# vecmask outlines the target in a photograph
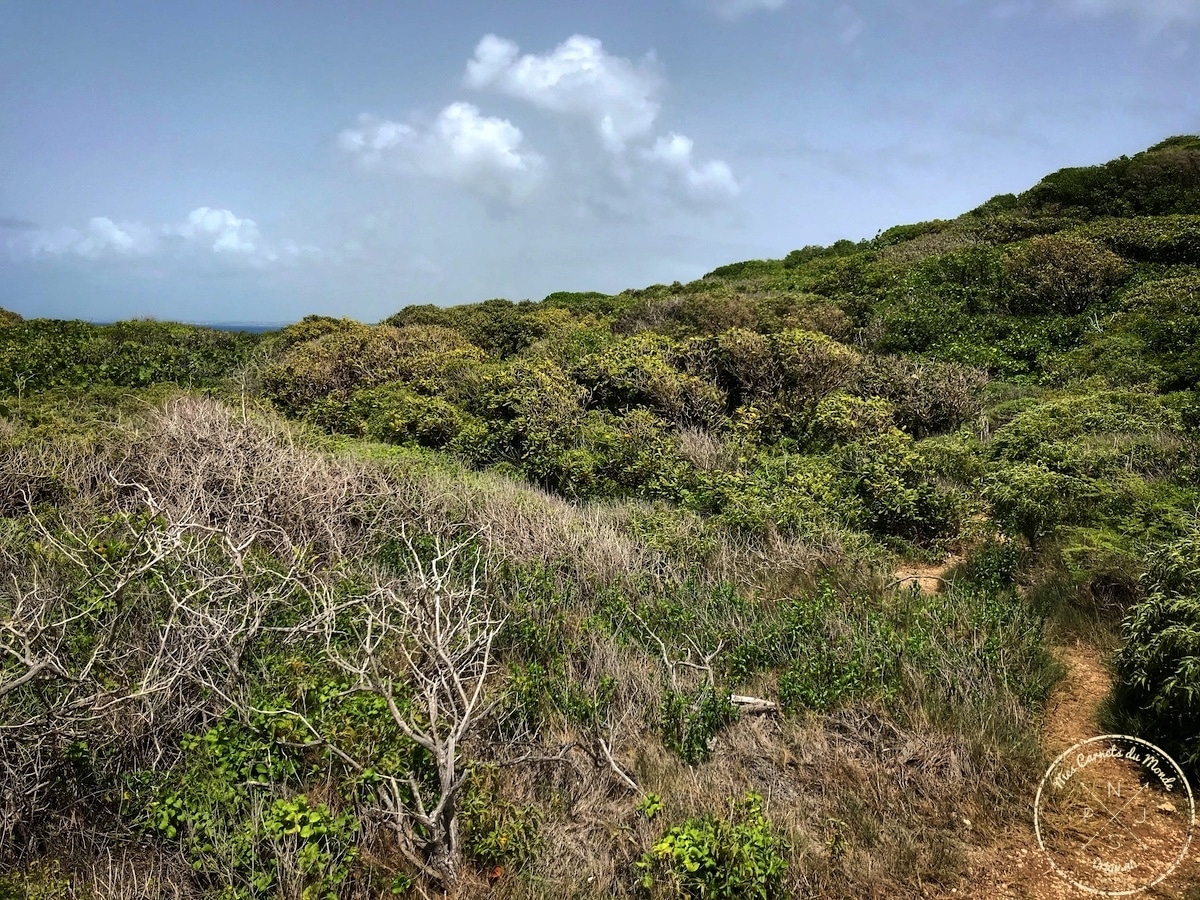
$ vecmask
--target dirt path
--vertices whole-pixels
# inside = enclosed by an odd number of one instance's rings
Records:
[[[913,563],[904,563],[894,571],[895,584],[903,587],[915,582],[923,593],[933,594],[942,592],[946,585],[946,575],[953,568],[961,563],[964,558],[960,556],[951,556],[936,565],[924,565]]]
[[[1040,850],[1033,823],[1034,796],[1029,798],[1027,814],[970,851],[963,885],[939,896],[947,898],[1046,900],[1077,900],[1102,894],[1086,892],[1064,881],[1051,867],[1048,856]],[[1048,703],[1042,729],[1044,746],[1053,758],[1074,745],[1103,733],[1098,721],[1099,709],[1112,688],[1112,678],[1097,648],[1081,643],[1057,648],[1056,653],[1067,671]],[[1196,836],[1183,864],[1154,888],[1128,895],[1137,898],[1200,900],[1200,835]],[[946,574],[963,560],[952,557],[937,565],[903,564],[894,571],[897,585],[915,582],[923,593],[936,594],[946,589]],[[1150,821],[1143,832],[1151,846],[1166,832],[1165,818],[1159,822]]]
[[[970,852],[965,886],[942,896],[957,898],[1033,898],[1049,900],[1075,900],[1099,895],[1081,890],[1067,883],[1052,870],[1048,858],[1039,848],[1033,825],[1033,797],[1028,804],[1029,815],[1012,824],[988,843]],[[1043,737],[1047,750],[1055,756],[1073,745],[1103,733],[1096,718],[1101,704],[1111,690],[1111,677],[1095,648],[1080,644],[1058,648],[1058,656],[1068,670],[1049,702],[1043,726]],[[1153,888],[1130,895],[1134,897],[1191,899],[1200,898],[1200,862],[1194,842],[1186,860],[1175,872]],[[1150,841],[1167,833],[1166,818],[1147,826]]]

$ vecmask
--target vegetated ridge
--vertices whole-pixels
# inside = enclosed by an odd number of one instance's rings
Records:
[[[1048,699],[1063,671],[1054,648],[1071,642],[1108,655],[1115,682],[1097,725],[1152,740],[1197,775],[1200,755],[1200,137],[1183,136],[1102,166],[1063,170],[951,220],[896,226],[872,238],[723,266],[694,282],[619,293],[555,293],[539,302],[407,307],[376,326],[318,315],[265,335],[142,321],[102,325],[0,316],[0,897],[353,898],[386,895],[532,897],[914,897],[972,890],[980,849],[1027,818],[1037,782],[1057,747],[1042,734]],[[1186,896],[1188,871],[1158,886],[1161,896]]]

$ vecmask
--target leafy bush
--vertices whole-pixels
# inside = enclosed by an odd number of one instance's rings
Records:
[[[300,320],[281,329],[275,337],[280,348],[284,349],[331,334],[363,327],[361,323],[349,318],[335,318],[323,315],[308,315]]]
[[[106,385],[139,388],[158,383],[172,383],[197,387],[213,384],[230,375],[243,364],[260,339],[258,335],[152,321],[134,321],[105,325],[94,325],[78,321],[36,319],[11,322],[0,331],[0,394],[10,395],[49,388]]]
[[[356,391],[395,381],[405,381],[420,389],[436,393],[458,371],[485,358],[484,352],[453,330],[436,326],[410,326],[406,327],[353,325],[294,346],[269,366],[263,377],[264,390],[277,404],[290,413],[304,415],[318,402],[345,404]]]
[[[15,312],[0,307],[0,327],[5,327],[23,321],[23,318]]]
[[[1075,233],[1099,243],[1123,257],[1136,261],[1175,264],[1200,264],[1200,215],[1175,215],[1160,217],[1116,218],[1094,221],[1078,229]]]
[[[1006,262],[1007,272],[1013,283],[1011,306],[1014,312],[1079,314],[1093,304],[1109,299],[1126,274],[1121,258],[1096,242],[1075,235],[1055,234],[1035,237],[1018,246]]]
[[[1131,610],[1122,624],[1123,648],[1118,652],[1116,664],[1118,678],[1112,705],[1120,728],[1145,737],[1158,744],[1192,772],[1200,773],[1200,519],[1192,518],[1187,531],[1172,543],[1156,548],[1148,555],[1145,585],[1149,595]]]
[[[672,365],[674,345],[669,339],[650,333],[642,333],[608,345],[600,352],[584,357],[572,368],[575,379],[589,390],[589,406],[620,413],[643,407],[679,424],[711,425],[722,412],[722,398],[714,386],[695,376],[680,371]]]
[[[1153,281],[1126,292],[1121,299],[1120,309],[1097,330],[1089,331],[1083,347],[1070,359],[1076,370],[1084,374],[1098,374],[1115,384],[1143,384],[1160,391],[1185,390],[1200,384],[1200,277],[1192,275]]]
[[[762,900],[785,896],[782,881],[787,865],[784,855],[789,848],[775,832],[763,813],[761,796],[750,792],[743,800],[733,805],[730,819],[708,816],[690,819],[683,824],[669,829],[637,863],[641,886],[648,896],[656,898],[752,898]]]
[[[349,423],[360,422],[365,426],[364,431],[371,436],[390,443],[415,445],[433,448],[442,448],[454,441],[476,419],[457,406],[439,397],[422,396],[401,383],[394,383],[356,393],[350,401]]]
[[[715,685],[706,681],[693,691],[667,690],[664,695],[659,712],[658,722],[664,745],[688,764],[695,765],[708,759],[711,754],[711,743],[717,734],[736,719],[737,713],[729,700],[727,691],[718,691]]]
[[[979,415],[982,409],[982,392],[988,381],[987,374],[978,369],[954,363],[894,356],[869,356],[858,368],[854,387],[855,393],[883,398],[893,405],[896,424],[917,438],[951,430]]]

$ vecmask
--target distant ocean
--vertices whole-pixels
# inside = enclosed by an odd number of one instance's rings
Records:
[[[188,323],[203,327],[225,331],[239,331],[253,333],[261,333],[279,330],[292,323],[235,323]]]

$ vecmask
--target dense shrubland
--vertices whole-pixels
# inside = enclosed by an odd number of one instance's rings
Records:
[[[0,853],[11,890],[37,896],[347,897],[491,890],[498,896],[918,896],[924,885],[954,885],[973,834],[1021,813],[1045,761],[1036,725],[1058,671],[1049,645],[1081,628],[1119,646],[1110,716],[1123,729],[1164,744],[1195,772],[1200,732],[1196,509],[1200,506],[1200,258],[1200,138],[1175,138],[1130,159],[1056,173],[1023,195],[998,197],[958,219],[899,226],[870,239],[725,266],[690,284],[400,311],[379,326],[317,315],[262,337],[143,321],[104,326],[0,316]],[[934,561],[959,558],[933,595],[894,577],[898,560]]]

